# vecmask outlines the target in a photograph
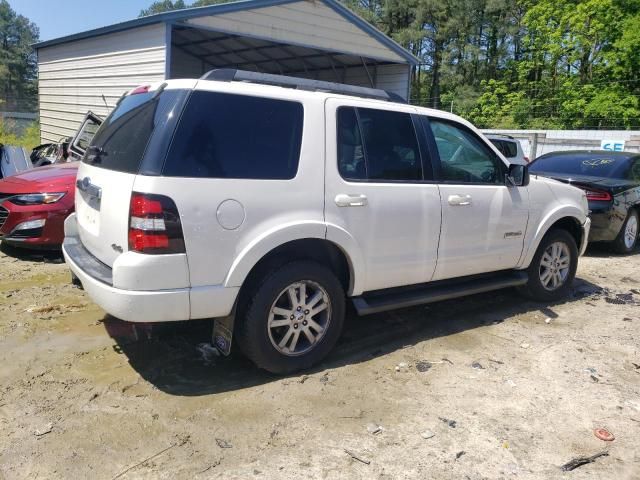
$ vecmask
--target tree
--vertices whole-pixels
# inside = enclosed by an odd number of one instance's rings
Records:
[[[31,45],[39,40],[39,31],[36,25],[23,16],[17,14],[10,6],[6,0],[0,0],[0,101],[4,110],[30,111],[36,109],[37,101],[37,61]]]
[[[139,17],[142,17],[170,11],[188,8],[205,6],[223,3],[227,3],[229,0],[196,0],[190,5],[185,4],[184,0],[158,0],[151,4],[149,8],[141,10]]]
[[[187,7],[183,0],[159,0],[154,2],[146,9],[140,11],[139,17],[153,15],[169,11],[187,8]]]

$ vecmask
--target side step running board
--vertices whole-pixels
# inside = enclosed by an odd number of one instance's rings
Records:
[[[528,274],[523,271],[508,271],[482,276],[466,277],[462,279],[441,281],[416,286],[383,290],[369,293],[353,298],[353,303],[359,315],[367,315],[395,309],[430,303],[511,287],[523,285],[528,282]]]

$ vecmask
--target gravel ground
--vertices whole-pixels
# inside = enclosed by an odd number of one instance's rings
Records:
[[[0,479],[85,478],[99,479],[172,478],[482,479],[511,478],[640,479],[640,256],[618,257],[592,247],[580,264],[572,298],[554,305],[531,303],[510,290],[362,318],[350,314],[341,344],[327,361],[314,370],[285,378],[274,377],[258,370],[236,352],[228,358],[216,358],[207,347],[209,322],[196,322],[141,329],[107,316],[80,290],[70,285],[68,271],[57,255],[26,254],[3,247],[0,264]],[[568,473],[560,467],[574,458],[602,453],[608,454]],[[605,428],[616,436],[613,442],[604,442],[594,435],[595,428]]]

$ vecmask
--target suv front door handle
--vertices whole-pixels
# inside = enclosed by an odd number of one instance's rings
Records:
[[[334,200],[338,207],[356,207],[365,206],[368,204],[366,195],[362,194],[337,194]]]
[[[472,201],[472,197],[469,195],[451,195],[448,197],[448,201],[449,205],[456,206],[466,206],[471,205]]]

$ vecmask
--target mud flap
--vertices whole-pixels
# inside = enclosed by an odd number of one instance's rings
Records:
[[[235,308],[231,314],[225,317],[215,318],[212,337],[212,343],[219,351],[222,355],[227,356],[230,354],[232,339],[235,316]]]

